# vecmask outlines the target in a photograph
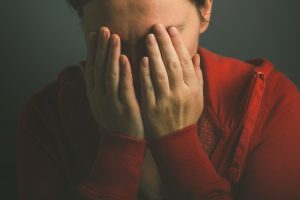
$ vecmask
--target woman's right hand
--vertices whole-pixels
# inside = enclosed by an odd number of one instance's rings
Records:
[[[88,39],[88,47],[87,60],[85,65],[81,65],[81,71],[82,71],[86,86],[86,92],[91,111],[99,126],[107,130],[124,134],[138,138],[144,138],[144,131],[141,113],[135,94],[130,63],[126,55],[120,55],[121,49],[120,37],[116,34],[110,34],[110,30],[106,27],[101,27],[99,30],[99,34],[95,32],[90,32]]]

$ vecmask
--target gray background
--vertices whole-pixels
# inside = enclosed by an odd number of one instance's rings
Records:
[[[1,61],[1,94],[0,98],[1,102],[1,172],[5,172],[1,176],[1,194],[8,195],[6,199],[13,199],[17,198],[15,171],[15,129],[20,110],[24,104],[32,94],[57,77],[58,72],[67,65],[76,63],[85,58],[85,47],[79,20],[75,12],[70,9],[64,0],[41,1],[37,0],[15,1],[2,1],[0,16],[1,24],[0,29]],[[201,42],[203,46],[220,54],[245,59],[260,57],[266,57],[274,63],[277,69],[283,72],[300,87],[299,66],[298,61],[299,55],[300,18],[297,13],[300,9],[299,1],[260,0],[244,1],[228,0],[224,1],[218,0],[214,2],[213,16],[209,30],[203,36]]]

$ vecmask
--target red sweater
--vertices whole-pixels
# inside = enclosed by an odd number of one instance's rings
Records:
[[[275,70],[270,62],[264,58],[250,61],[243,61],[218,55],[199,47],[203,68],[205,105],[203,114],[197,123],[158,139],[150,141],[142,140],[111,133],[98,127],[89,109],[86,97],[84,82],[78,65],[66,67],[59,75],[57,80],[49,84],[33,95],[22,110],[17,131],[17,171],[20,199],[25,200],[92,199],[129,200],[138,199],[141,169],[147,144],[158,167],[160,176],[172,199],[198,200],[203,199],[265,199],[300,199],[300,97],[297,87],[281,73]]]

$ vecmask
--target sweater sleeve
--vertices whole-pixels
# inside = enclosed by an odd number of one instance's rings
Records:
[[[99,145],[99,154],[93,165],[93,169],[83,182],[79,186],[75,186],[68,178],[65,173],[65,169],[56,152],[55,143],[49,138],[49,133],[43,122],[48,117],[43,114],[43,120],[41,120],[41,110],[36,107],[32,101],[23,108],[17,129],[16,144],[16,148],[17,172],[19,196],[21,200],[48,200],[75,200],[79,199],[98,200],[105,199],[116,200],[114,199],[131,200],[136,199],[137,191],[139,182],[141,167],[144,157],[145,148],[146,144],[145,140],[133,138],[111,133],[105,132],[101,145]],[[48,137],[44,140],[40,137]],[[50,122],[50,117],[46,122]]]
[[[197,135],[197,125],[195,124],[189,126],[158,139],[151,140],[149,143],[149,147],[151,151],[158,168],[158,170],[162,180],[166,186],[169,194],[172,195],[172,199],[185,199],[189,200],[210,199],[231,199],[230,192],[230,184],[224,179],[217,174],[207,155],[206,154],[203,149]]]
[[[41,120],[38,115],[36,110],[32,104],[30,101],[24,108],[21,114],[17,128],[16,137],[16,163],[19,200],[38,200],[42,199],[47,200],[54,200],[52,199],[63,200],[70,199],[74,200],[79,199],[69,185],[62,166],[53,152],[53,147],[47,138],[47,144],[41,140],[39,136],[46,134],[47,131],[42,124]]]
[[[300,95],[295,85],[283,76],[279,74],[268,87],[273,91],[267,93],[267,102],[263,108],[262,117],[258,122],[261,126],[260,133],[254,136],[259,138],[256,146],[248,155],[245,168],[240,181],[233,192],[229,182],[218,176],[203,150],[196,134],[196,125],[191,125],[161,138],[154,140],[148,143],[159,170],[160,175],[168,190],[173,195],[172,199],[188,199],[192,200],[207,199],[237,199],[244,200],[263,199],[265,200],[300,199],[300,194],[299,190],[300,182],[300,127],[299,123],[300,115]]]
[[[300,199],[300,139],[300,96],[299,92],[293,83],[287,79],[282,75],[278,73],[273,80],[269,87],[273,91],[268,94],[264,110],[265,116],[259,121],[261,125],[259,139],[257,144],[248,157],[245,169],[239,184],[237,199],[247,200],[254,199],[276,200],[287,199],[293,200]]]
[[[79,187],[80,194],[85,199],[99,200],[103,199],[118,200],[133,200],[137,198],[138,186],[139,184],[142,161],[143,163],[146,144],[145,140],[137,139],[116,133],[110,133],[106,129],[101,145],[99,145],[99,154],[94,163],[91,173]]]

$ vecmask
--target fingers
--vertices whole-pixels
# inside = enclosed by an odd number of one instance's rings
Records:
[[[142,103],[145,107],[145,105],[150,106],[155,104],[155,96],[152,83],[149,66],[149,58],[147,57],[143,57],[140,64],[140,74],[141,92]]]
[[[161,55],[159,47],[155,38],[154,34],[150,33],[147,37],[146,42],[147,40],[147,48],[149,55],[149,63],[151,76],[153,79],[153,84],[156,96],[158,97],[167,94],[169,94],[170,90],[169,82],[167,73]]]
[[[132,77],[130,64],[127,57],[124,55],[120,56],[121,50],[120,37],[116,34],[110,34],[109,29],[105,27],[101,27],[99,33],[98,40],[96,43],[97,49],[95,57],[95,69],[91,73],[91,77],[95,78],[95,83],[97,91],[112,97],[112,99],[117,101],[121,100],[130,104],[135,96]],[[121,67],[121,63],[125,63]]]
[[[181,68],[180,66],[180,62],[177,55],[175,50],[172,44],[172,42],[168,33],[164,26],[162,24],[158,24],[154,26],[154,28],[156,35],[155,35],[158,42],[159,48],[161,52],[162,57],[168,76],[170,87],[172,89],[181,84],[181,81],[183,81]]]
[[[119,71],[120,67],[119,63],[120,51],[120,40],[118,35],[112,33],[109,46],[109,52],[107,64],[106,68],[105,77],[106,93],[114,97],[117,97],[118,93],[119,79]]]
[[[97,40],[97,50],[95,60],[94,68],[95,70],[93,74],[95,82],[96,89],[100,91],[98,92],[104,93],[106,92],[105,81],[105,75],[107,59],[108,46],[110,37],[110,33],[109,29],[105,27],[101,27],[99,31],[99,34]]]
[[[178,57],[180,61],[180,63],[182,70],[182,74],[184,81],[187,84],[185,85],[191,86],[195,84],[197,84],[196,76],[195,75],[195,71],[193,67],[193,64],[190,57],[189,53],[186,48],[183,41],[182,40],[178,31],[175,27],[170,27],[168,30],[169,33],[174,47]]]
[[[119,93],[120,101],[126,103],[124,104],[131,105],[134,101],[135,103],[136,96],[135,98],[135,93],[133,85],[133,80],[132,76],[131,67],[127,57],[125,55],[121,55],[120,58],[120,72],[119,89]]]

